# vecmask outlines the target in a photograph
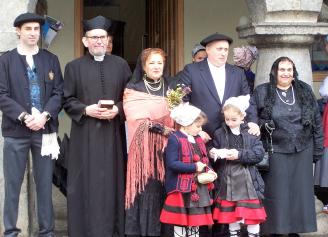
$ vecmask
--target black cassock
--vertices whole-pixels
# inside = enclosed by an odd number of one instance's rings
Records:
[[[99,237],[124,236],[124,168],[123,143],[126,135],[122,131],[122,126],[124,119],[122,104],[123,91],[127,82],[131,76],[131,72],[126,61],[119,57],[107,54],[102,62],[94,61],[90,54],[66,64],[64,80],[64,109],[72,120],[69,146],[67,199],[68,203],[68,228],[70,237]],[[96,104],[101,99],[111,99],[119,109],[119,113],[113,120],[100,120],[82,115],[87,105]]]

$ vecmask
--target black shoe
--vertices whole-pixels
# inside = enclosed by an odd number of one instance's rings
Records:
[[[300,237],[299,234],[295,233],[291,233],[287,235],[289,236],[287,237]]]

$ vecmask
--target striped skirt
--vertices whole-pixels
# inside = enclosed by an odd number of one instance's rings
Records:
[[[264,222],[266,219],[266,214],[265,210],[261,201],[257,199],[252,200],[248,200],[230,201],[217,199],[215,202],[215,205],[213,213],[213,219],[218,221],[218,223],[223,223],[227,224],[230,223],[234,223],[238,221],[244,220],[244,223],[248,225],[251,224],[258,224]]]
[[[179,192],[175,192],[168,195],[166,199],[161,213],[160,220],[163,223],[171,224],[175,225],[184,226],[193,226],[212,225],[213,223],[212,215],[211,210],[211,206],[199,207],[194,207],[186,208],[184,204],[184,200],[182,194]]]

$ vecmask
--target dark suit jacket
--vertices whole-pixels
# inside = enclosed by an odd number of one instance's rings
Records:
[[[32,131],[18,120],[18,116],[23,112],[31,113],[31,102],[30,97],[29,84],[26,67],[27,67],[25,56],[19,55],[16,48],[15,49],[6,53],[0,57],[0,109],[3,113],[2,122],[2,135],[5,137],[29,137]],[[41,131],[44,133],[58,132],[58,113],[60,112],[62,104],[63,88],[63,80],[59,62],[57,56],[45,50],[40,49],[38,53],[33,56],[41,91],[41,103],[44,110],[39,112],[48,111],[52,117],[45,125],[45,129]]]
[[[200,62],[186,65],[183,71],[178,74],[177,79],[179,84],[184,84],[190,87],[192,91],[188,96],[187,99],[190,103],[199,108],[208,116],[208,123],[204,126],[204,130],[213,138],[214,131],[219,128],[224,120],[221,110],[226,100],[231,97],[249,94],[250,92],[248,84],[243,70],[235,66],[228,64],[225,65],[226,73],[225,90],[223,100],[221,102],[216,89],[215,84],[213,79],[206,59]],[[257,115],[256,108],[251,105],[247,111],[247,122],[257,122]]]

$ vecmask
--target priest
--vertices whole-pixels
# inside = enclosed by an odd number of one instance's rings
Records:
[[[83,44],[88,50],[87,54],[67,64],[65,69],[64,80],[64,109],[72,121],[70,137],[68,161],[68,185],[67,190],[68,212],[68,228],[70,237],[99,237],[124,236],[124,158],[123,143],[125,136],[121,129],[124,118],[122,103],[123,90],[131,75],[130,69],[126,61],[118,56],[106,54],[109,39],[107,31],[112,22],[101,15],[83,22],[85,34],[82,39]],[[114,106],[106,106],[113,102]]]

